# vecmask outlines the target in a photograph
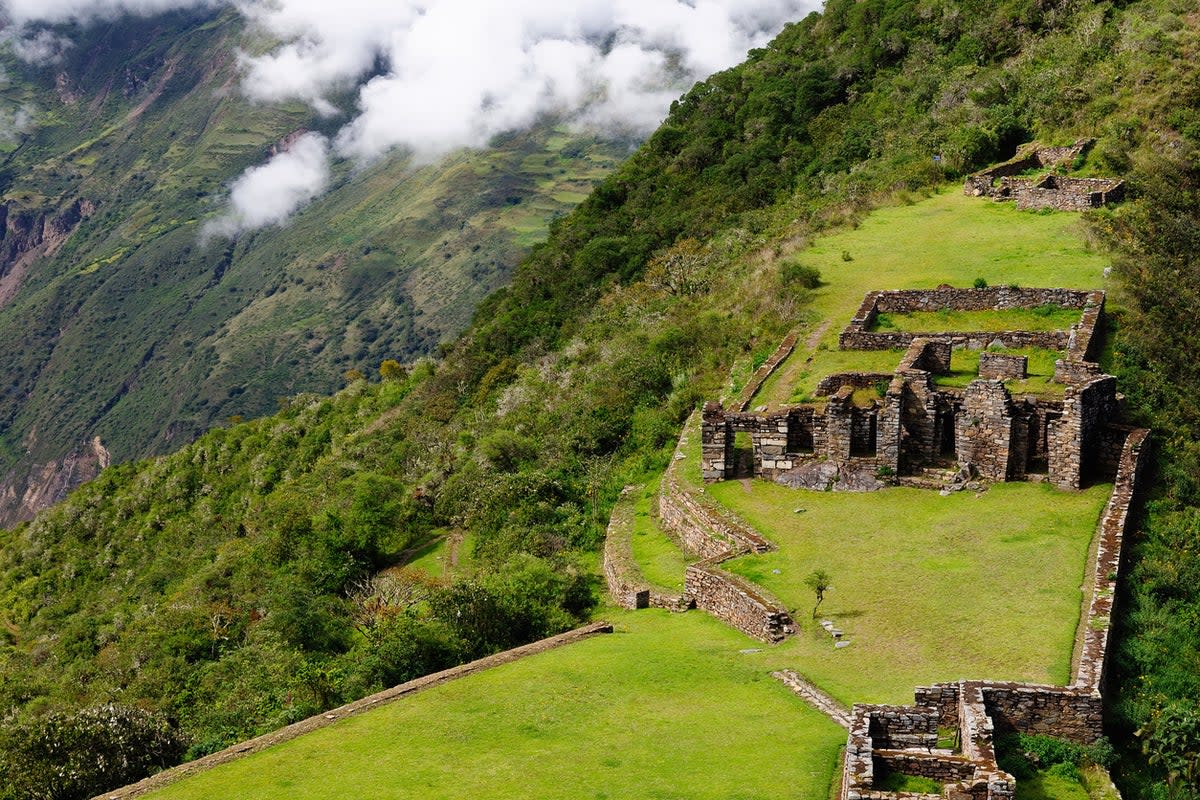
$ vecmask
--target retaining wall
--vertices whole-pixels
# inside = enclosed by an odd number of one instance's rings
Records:
[[[771,643],[778,642],[795,631],[791,618],[786,610],[764,594],[757,586],[716,566],[723,558],[692,564],[686,570],[685,591],[695,602],[696,608],[704,610],[750,636]]]
[[[632,551],[632,541],[634,509],[628,494],[641,487],[626,487],[622,497],[614,508],[607,531],[604,550],[603,570],[609,592],[617,605],[631,610],[649,607],[665,608],[674,611],[685,611],[694,606],[692,601],[686,594],[668,592],[652,585],[643,576]]]

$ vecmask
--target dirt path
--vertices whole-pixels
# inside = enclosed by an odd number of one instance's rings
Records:
[[[803,342],[804,358],[800,358],[801,354],[799,347],[780,365],[772,379],[770,396],[764,394],[757,399],[758,403],[773,407],[786,403],[797,380],[799,374],[812,362],[814,353],[821,340],[832,324],[832,320],[826,320],[811,331]]]

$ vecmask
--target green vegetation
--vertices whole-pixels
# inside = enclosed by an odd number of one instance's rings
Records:
[[[632,549],[634,558],[644,578],[651,584],[676,593],[683,591],[685,569],[695,558],[685,553],[655,522],[655,511],[659,482],[655,480],[644,486],[634,501],[634,525],[632,535]]]
[[[1082,600],[1080,585],[1096,525],[1110,486],[1097,486],[1080,493],[1065,493],[1040,484],[998,484],[981,494],[961,492],[944,497],[935,492],[898,488],[869,493],[796,491],[775,484],[726,482],[708,486],[707,494],[737,513],[779,547],[775,552],[742,557],[724,566],[764,586],[792,610],[802,629],[795,645],[798,669],[843,702],[910,702],[913,686],[970,676],[1066,685]],[[809,618],[814,598],[805,576],[824,568],[834,579],[819,612],[844,631],[850,647],[835,651],[828,634]]]
[[[993,332],[1018,330],[1033,331],[1065,331],[1080,319],[1080,311],[1051,305],[1030,309],[1012,309],[989,311],[961,311],[945,309],[931,312],[891,313],[879,313],[870,330],[933,333],[953,331],[982,331]]]
[[[1200,128],[1193,128],[1174,155],[1141,160],[1132,178],[1142,198],[1116,213],[1102,215],[1093,222],[1097,233],[1119,252],[1113,270],[1130,310],[1121,320],[1113,350],[1113,368],[1127,390],[1133,418],[1152,425],[1159,445],[1157,469],[1140,536],[1132,541],[1133,568],[1126,583],[1130,601],[1116,621],[1116,740],[1129,746],[1117,774],[1123,793],[1158,800],[1195,800],[1198,792],[1196,755],[1200,750],[1200,713],[1194,699],[1200,695],[1200,409],[1200,366],[1194,356],[1190,335],[1200,297],[1200,150]],[[1175,718],[1178,723],[1159,729],[1156,722]],[[1172,734],[1158,741],[1154,731]]]
[[[467,332],[401,382],[355,383],[332,399],[294,399],[274,417],[213,432],[168,458],[118,467],[30,525],[0,535],[0,704],[4,737],[57,711],[99,707],[115,696],[177,721],[195,755],[396,679],[574,623],[593,603],[588,577],[609,509],[623,487],[661,471],[687,414],[768,355],[788,329],[803,328],[795,365],[831,341],[869,288],[942,284],[1097,285],[1104,258],[1079,247],[1075,215],[1033,214],[960,196],[957,186],[918,203],[934,187],[1011,153],[1019,141],[1099,137],[1084,170],[1123,175],[1150,153],[1181,153],[1171,168],[1140,166],[1130,187],[1155,201],[1097,217],[1128,256],[1117,270],[1133,310],[1114,356],[1134,405],[1165,432],[1164,497],[1153,507],[1123,631],[1120,716],[1126,741],[1156,709],[1198,694],[1195,563],[1199,383],[1186,335],[1198,303],[1195,175],[1197,35],[1189,4],[1158,0],[1112,4],[897,0],[830,0],[824,12],[794,24],[742,65],[695,85],[656,134],[548,233],[504,288],[481,303]],[[4,178],[20,208],[58,207],[77,170],[101,168],[80,190],[106,202],[59,254],[72,271],[27,279],[25,300],[2,308],[6,379],[2,450],[15,461],[35,426],[41,437],[99,431],[124,455],[173,446],[218,417],[251,412],[354,367],[373,377],[379,361],[406,355],[399,342],[440,337],[417,321],[419,307],[448,302],[441,273],[410,281],[407,264],[448,252],[436,234],[407,251],[408,227],[364,239],[355,221],[389,213],[396,191],[392,163],[376,165],[370,202],[354,203],[345,172],[330,199],[299,216],[295,233],[270,230],[203,253],[195,248],[194,229],[220,185],[282,135],[315,122],[294,108],[241,132],[199,75],[216,60],[201,56],[144,116],[180,142],[171,148],[139,136],[92,145],[70,109],[47,101],[42,137],[15,153],[74,152],[58,174],[10,160]],[[781,647],[743,656],[762,686],[766,667],[802,664],[844,700],[909,699],[913,682],[971,672],[998,678],[1018,667],[986,662],[993,646],[953,649],[940,640],[912,653],[874,651],[908,641],[904,626],[871,637],[866,616],[846,618],[856,642],[841,652],[806,634]],[[1029,679],[1065,676],[1089,514],[1078,508],[1055,542],[1071,565],[1009,617],[1050,638],[1015,637]],[[472,534],[476,573],[444,585],[411,584],[403,612],[363,617],[361,583],[442,529]],[[839,593],[857,580],[838,541],[819,559],[837,579],[823,609],[853,611]],[[1123,774],[1132,799],[1153,798],[1168,768],[1130,758]],[[974,553],[927,554],[908,567],[940,578],[971,570]],[[671,750],[732,775],[736,764],[713,756],[731,743],[725,726],[710,747]],[[1046,532],[1038,527],[978,546],[982,554],[1021,553]],[[96,114],[115,138],[146,129],[120,125],[126,100],[116,91]],[[782,282],[779,266],[797,258],[820,273],[821,286]],[[785,738],[768,776],[795,767],[809,752]],[[929,614],[958,631],[960,598],[943,596]],[[456,759],[487,755],[456,742],[452,759],[422,761],[472,779]],[[444,210],[453,227],[473,218],[476,193]],[[993,492],[949,498],[948,505],[988,508]],[[737,694],[722,727],[760,705]],[[683,711],[662,702],[673,723],[655,738],[675,741]],[[454,180],[491,192],[476,163]],[[508,233],[532,240],[531,216],[509,219]],[[176,332],[153,350],[137,346],[166,325]],[[148,214],[140,199],[174,203],[171,215]],[[329,299],[371,296],[365,325],[356,306]],[[101,58],[93,64],[96,87],[117,73]],[[790,364],[770,396],[791,397]],[[1099,506],[1099,491],[1053,501]],[[356,623],[393,644],[371,649]],[[873,534],[874,517],[860,513],[856,535]],[[649,714],[658,698],[650,693],[629,703]],[[198,54],[220,42],[182,36]],[[1047,507],[1032,486],[1032,500],[996,508]],[[794,724],[797,709],[755,725]],[[288,268],[253,272],[253,256]],[[399,755],[372,748],[371,766]],[[190,96],[199,114],[165,100]],[[1024,588],[1051,566],[1035,563]],[[0,770],[0,793],[15,784]]]
[[[901,792],[940,795],[944,787],[936,781],[930,778],[919,776],[913,776],[895,772],[890,772],[877,778],[874,785],[877,790],[892,792]]]
[[[1027,360],[1027,380],[1005,380],[1005,385],[1015,394],[1062,395],[1064,386],[1053,381],[1056,360],[1063,357],[1063,352],[1036,348],[989,348],[988,351],[1009,355],[1025,356]],[[934,376],[935,385],[965,388],[978,375],[981,351],[960,348],[953,351],[951,357],[951,374]]]
[[[22,270],[11,270],[23,244],[35,244],[43,223],[80,199],[96,207],[57,252],[38,261],[12,298],[0,303],[0,368],[9,388],[0,394],[0,472],[19,499],[29,470],[70,453],[98,434],[118,462],[176,449],[221,420],[272,413],[281,397],[308,391],[332,393],[348,369],[370,374],[385,359],[413,360],[464,329],[480,299],[507,281],[514,267],[549,227],[614,167],[627,146],[573,133],[549,120],[536,129],[504,137],[488,150],[453,153],[435,164],[418,166],[400,153],[365,166],[337,164],[330,191],[297,215],[290,225],[241,235],[236,241],[201,240],[202,224],[221,209],[228,184],[296,130],[336,131],[338,118],[322,119],[298,104],[264,107],[238,93],[238,61],[228,55],[252,38],[239,14],[208,12],[99,24],[71,32],[75,45],[54,68],[37,69],[5,53],[0,108],[36,108],[36,127],[4,161],[0,179],[10,230],[0,262],[5,298]],[[60,76],[82,100],[66,106],[57,93]],[[140,113],[133,112],[162,82],[164,91]],[[11,521],[13,509],[0,508],[0,520]]]
[[[176,784],[148,796],[158,800],[236,796],[240,798],[415,798],[456,797],[491,798],[572,796],[583,797],[796,798],[822,800],[827,797],[845,732],[760,671],[754,660],[740,651],[756,643],[706,615],[644,611],[616,616],[617,633],[597,637],[431,689]]]
[[[1008,734],[997,741],[997,755],[1000,767],[1017,779],[1017,800],[1102,800],[1111,794],[1103,781],[1099,780],[1103,773],[1100,768],[1110,766],[1116,756],[1112,746],[1105,738],[1092,746],[1084,746],[1046,736],[1022,734]]]

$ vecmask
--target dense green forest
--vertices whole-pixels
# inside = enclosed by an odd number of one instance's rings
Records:
[[[1178,761],[1196,749],[1139,751],[1170,719],[1196,718],[1200,553],[1196,552],[1200,373],[1185,338],[1200,295],[1196,250],[1200,105],[1195,8],[1184,2],[830,0],[825,12],[795,23],[742,65],[695,85],[651,138],[538,245],[507,286],[482,303],[465,335],[433,360],[402,367],[389,361],[332,397],[295,396],[275,416],[216,429],[170,457],[115,467],[37,520],[0,535],[0,619],[1,797],[38,796],[35,782],[64,754],[47,752],[51,739],[96,749],[96,709],[112,708],[113,726],[137,733],[162,763],[206,752],[396,681],[565,628],[586,617],[596,601],[595,562],[608,511],[622,486],[664,465],[681,424],[698,403],[744,378],[804,316],[809,289],[780,267],[816,231],[848,223],[873,205],[898,202],[1008,154],[1022,141],[1067,142],[1088,134],[1099,139],[1083,170],[1128,176],[1134,199],[1120,210],[1092,215],[1098,242],[1119,252],[1114,274],[1124,289],[1113,354],[1133,411],[1160,429],[1159,479],[1137,554],[1121,636],[1112,738],[1125,747],[1119,775],[1130,798],[1194,797]],[[431,538],[453,530],[471,532],[477,557],[474,570],[436,582],[393,567]],[[79,772],[61,796],[80,796],[137,775],[136,765],[97,776]]]

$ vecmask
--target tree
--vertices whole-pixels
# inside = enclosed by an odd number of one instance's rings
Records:
[[[386,359],[380,363],[379,371],[381,378],[386,381],[401,380],[407,377],[408,373],[407,369],[394,359]]]
[[[805,585],[814,591],[816,596],[816,602],[812,614],[813,618],[817,617],[819,607],[824,598],[824,593],[831,588],[831,583],[832,579],[829,573],[823,569],[817,569],[808,575],[805,579]]]
[[[1200,779],[1200,706],[1185,701],[1170,704],[1155,711],[1147,724],[1138,731],[1137,736],[1143,740],[1143,749],[1150,763],[1161,767],[1166,771],[1170,798],[1181,800],[1192,800],[1200,796],[1196,789]]]
[[[185,750],[184,738],[166,718],[156,713],[129,706],[110,704],[69,712],[53,712],[41,718],[16,724],[0,732],[0,773],[9,783],[8,790],[18,797],[41,798],[48,800],[81,800],[139,779],[178,762]]]
[[[712,279],[711,256],[701,243],[692,238],[684,238],[653,257],[647,266],[646,279],[648,283],[672,295],[683,296],[694,294],[707,288]]]

